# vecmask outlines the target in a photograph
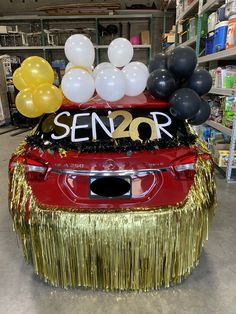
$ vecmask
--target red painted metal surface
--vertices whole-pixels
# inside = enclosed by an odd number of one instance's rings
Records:
[[[160,99],[156,99],[153,97],[147,92],[146,92],[134,97],[126,96],[125,96],[121,99],[115,102],[108,102],[102,99],[97,95],[96,95],[89,101],[85,103],[74,103],[68,100],[69,99],[64,99],[61,109],[88,109],[95,108],[99,109],[106,108],[119,109],[124,108],[122,109],[129,108],[141,108],[145,109],[146,107],[151,108],[156,108],[160,109],[162,108],[166,108],[170,105],[169,104],[166,100]]]
[[[53,155],[45,151],[39,151],[39,149],[26,146],[26,150],[25,157],[42,162],[45,166],[47,170],[45,174],[37,174],[27,173],[27,179],[38,202],[43,205],[61,208],[71,208],[75,211],[86,212],[100,210],[119,211],[124,209],[143,208],[149,209],[171,205],[175,205],[186,198],[193,182],[193,176],[179,176],[174,168],[178,161],[188,156],[193,156],[198,158],[194,148],[186,147],[166,148],[151,151],[115,152],[91,153],[79,153],[72,150],[67,152],[66,157],[61,157],[56,151]],[[125,176],[130,178],[130,194],[126,197],[96,197],[92,196],[90,187],[91,177],[89,174],[81,175],[77,172],[86,171],[112,172],[131,170],[133,171],[141,169],[152,169],[152,170]],[[96,96],[86,104],[75,104],[65,100],[62,109],[73,109],[78,112],[78,109],[107,108],[168,108],[168,102],[161,100],[157,100],[147,94],[142,94],[137,97],[125,97],[119,101],[110,103],[100,99]]]
[[[49,206],[53,206],[65,208],[72,208],[79,211],[87,211],[90,209],[99,209],[120,210],[126,208],[148,208],[171,205],[174,205],[184,200],[188,193],[194,178],[185,178],[180,180],[172,166],[175,160],[182,157],[190,154],[194,154],[194,149],[186,147],[176,148],[162,149],[154,151],[149,151],[133,152],[130,157],[125,153],[80,153],[70,151],[67,156],[62,158],[56,152],[53,156],[47,152],[40,153],[38,149],[30,150],[27,152],[28,157],[43,160],[48,165],[48,170],[45,180],[33,180],[29,175],[28,180],[33,192],[39,203]],[[131,197],[125,198],[120,197],[116,198],[109,198],[105,197],[93,198],[90,195],[90,177],[73,174],[55,173],[61,170],[95,170],[106,171],[146,169],[149,168],[168,168],[164,171],[143,173],[131,176]]]

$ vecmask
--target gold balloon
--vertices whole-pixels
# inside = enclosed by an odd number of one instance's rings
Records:
[[[66,72],[67,72],[73,69],[80,69],[86,71],[91,74],[92,72],[92,68],[91,68],[80,66],[73,65],[73,66],[69,68]]]
[[[19,91],[24,89],[28,87],[26,83],[23,78],[22,74],[22,70],[20,66],[19,68],[16,69],[13,74],[13,83],[14,85]]]
[[[42,112],[47,113],[52,113],[56,111],[60,108],[63,99],[63,95],[60,89],[55,86],[51,84],[46,83],[40,85],[36,88],[35,89],[33,93],[33,101],[34,103]]]
[[[16,102],[16,107],[21,114],[27,117],[32,118],[38,117],[42,115],[43,112],[33,103],[32,94],[34,90],[33,88],[26,88],[19,92],[17,96],[16,97],[15,104]]]
[[[54,72],[50,64],[44,59],[40,57],[36,56],[32,56],[25,59],[21,66],[22,70],[22,75],[25,82],[30,85],[31,84],[38,85],[43,83],[47,83],[52,84],[54,80]]]

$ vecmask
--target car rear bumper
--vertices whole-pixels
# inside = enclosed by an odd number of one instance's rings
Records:
[[[199,158],[196,165],[197,176],[185,200],[177,205],[155,208],[144,207],[125,209],[119,212],[93,212],[87,213],[77,212],[72,208],[46,207],[38,203],[25,177],[24,167],[19,164],[13,169],[10,187],[10,210],[14,223],[15,228],[21,241],[25,258],[32,261],[36,273],[45,281],[55,286],[70,287],[82,286],[114,290],[149,290],[156,289],[163,285],[167,287],[172,284],[179,283],[183,277],[189,274],[198,261],[203,243],[207,237],[208,223],[213,214],[215,206],[215,185],[213,172],[212,161]]]

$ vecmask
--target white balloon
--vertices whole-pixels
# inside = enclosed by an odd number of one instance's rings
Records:
[[[70,62],[66,65],[65,70],[65,72],[67,72],[72,68],[76,66],[72,63]]]
[[[128,64],[131,60],[133,56],[133,47],[131,43],[127,39],[123,38],[117,38],[111,42],[108,48],[108,56],[109,60],[114,66],[118,67],[122,67]]]
[[[143,72],[142,68],[137,65],[128,64],[127,66],[122,69],[125,79],[125,84],[126,86],[125,91],[125,95],[130,96],[136,96],[140,94],[145,90],[147,82],[148,77],[144,71]]]
[[[76,34],[71,36],[66,40],[65,47],[65,54],[68,60],[75,65],[87,67],[89,68],[93,65],[95,57],[95,52],[94,47],[92,43],[89,38],[81,34]]]
[[[72,69],[66,73],[62,78],[61,87],[64,95],[70,100],[77,103],[82,103],[87,101],[93,96],[95,89],[94,79],[93,78],[87,71],[79,69]]]
[[[93,72],[93,77],[96,78],[97,74],[101,71],[107,68],[115,68],[114,65],[110,64],[112,63],[107,62],[103,62],[99,64],[98,64],[95,68]]]
[[[123,73],[119,70],[115,68],[106,68],[98,73],[95,80],[95,87],[98,95],[105,100],[110,101],[116,101],[122,98],[125,94],[125,81]]]
[[[149,76],[149,71],[147,67],[144,63],[137,61],[135,61],[130,63],[126,66],[137,66],[141,68],[143,70],[147,77]]]

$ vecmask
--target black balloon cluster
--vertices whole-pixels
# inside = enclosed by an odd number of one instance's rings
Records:
[[[207,93],[211,89],[212,83],[211,75],[204,69],[196,69],[197,61],[196,53],[191,47],[176,47],[170,54],[159,53],[150,61],[149,68],[150,74],[147,83],[147,89],[152,96],[156,98],[164,98],[169,100],[170,106],[170,111],[172,115],[179,119],[186,120],[193,125],[199,125],[205,122],[209,118],[210,112],[210,107],[208,103],[202,99],[200,97]]]

